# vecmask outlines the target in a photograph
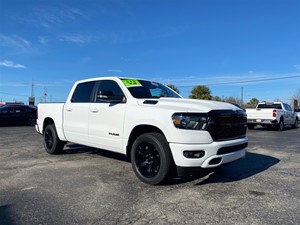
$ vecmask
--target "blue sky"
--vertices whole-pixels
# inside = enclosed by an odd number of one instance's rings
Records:
[[[255,97],[261,100],[270,100],[279,99],[288,102],[300,87],[300,0],[294,0],[170,0],[51,0],[0,0],[0,101],[27,101],[31,93],[31,84],[33,79],[35,84],[34,94],[38,103],[41,99],[46,88],[48,101],[64,101],[76,80],[100,76],[110,76],[135,77],[154,80],[167,84],[171,83],[178,87],[183,97],[188,97],[194,85],[208,85],[214,96],[227,97],[241,97],[241,86],[244,91],[244,101],[246,102]],[[255,82],[244,82],[242,81],[260,80]],[[224,83],[238,82],[233,84]]]

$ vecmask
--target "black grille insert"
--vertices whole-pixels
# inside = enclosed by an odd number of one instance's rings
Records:
[[[214,141],[220,141],[236,139],[241,138],[246,136],[247,126],[247,118],[245,113],[241,110],[236,111],[230,110],[214,110],[208,113],[210,120],[207,130],[210,134],[212,137]]]

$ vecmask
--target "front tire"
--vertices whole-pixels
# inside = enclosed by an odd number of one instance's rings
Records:
[[[29,118],[27,122],[27,125],[30,126],[34,126],[36,123],[36,119],[34,118]]]
[[[133,169],[136,175],[142,182],[153,185],[161,184],[168,179],[170,174],[173,160],[169,145],[166,139],[162,134],[158,133],[147,133],[138,137],[134,142],[131,149],[131,160]]]
[[[247,126],[249,130],[253,130],[255,126],[254,124],[247,124]]]
[[[44,138],[44,147],[47,153],[52,154],[60,154],[63,150],[64,146],[64,142],[60,141],[58,137],[55,126],[54,124],[50,124],[45,128],[43,136]]]

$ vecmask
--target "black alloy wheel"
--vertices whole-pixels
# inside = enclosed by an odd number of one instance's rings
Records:
[[[133,169],[136,175],[139,179],[145,183],[153,185],[160,184],[167,180],[171,175],[171,168],[174,164],[173,159],[169,145],[166,139],[163,134],[159,133],[146,133],[139,136],[134,142],[131,149],[131,161]]]
[[[160,167],[160,156],[155,146],[147,142],[143,142],[141,143],[140,143],[135,152],[135,163],[138,170],[141,175],[147,178],[152,178],[158,174]]]
[[[58,154],[62,152],[64,146],[64,142],[60,141],[58,137],[55,126],[54,124],[51,124],[47,126],[44,131],[44,145],[46,152],[48,152],[50,154]]]

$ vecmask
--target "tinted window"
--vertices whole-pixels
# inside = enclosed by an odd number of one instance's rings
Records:
[[[269,108],[282,109],[282,108],[281,104],[260,104],[256,107],[258,108],[262,108],[260,109],[265,108]]]
[[[26,109],[22,108],[14,108],[14,112],[17,113],[25,113],[28,111]]]
[[[289,111],[292,111],[292,109],[288,104],[284,104],[285,109]]]
[[[99,95],[101,91],[102,92],[108,93],[113,96],[124,96],[124,95],[121,89],[118,84],[114,81],[110,80],[102,80],[104,81],[100,81],[97,92],[97,95]],[[97,98],[97,100],[95,101],[99,102],[104,101]]]
[[[122,79],[123,82],[128,89],[134,98],[155,98],[166,97],[177,98],[181,98],[179,95],[165,86],[159,83],[149,81],[139,80]]]
[[[91,82],[81,83],[77,85],[77,86],[74,92],[72,97],[71,102],[90,102],[91,100],[91,96],[95,83],[94,81]]]

